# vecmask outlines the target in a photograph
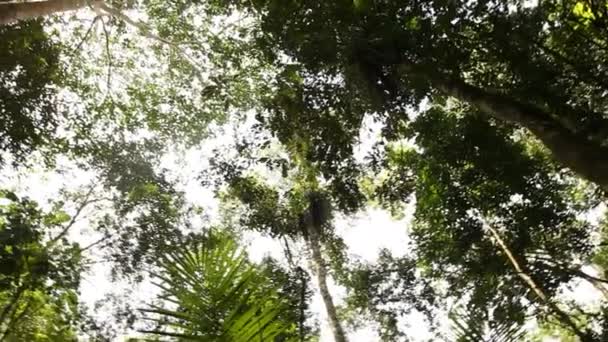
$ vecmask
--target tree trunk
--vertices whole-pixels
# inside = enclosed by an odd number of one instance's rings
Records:
[[[593,141],[583,133],[577,131],[573,124],[567,125],[557,119],[542,109],[533,105],[526,104],[502,94],[495,93],[469,84],[459,79],[453,80],[439,77],[435,77],[428,73],[419,71],[416,67],[410,64],[403,64],[402,68],[404,72],[419,76],[427,80],[436,88],[445,94],[453,97],[476,107],[486,114],[500,120],[517,124],[531,131],[550,151],[556,160],[588,180],[600,186],[603,190],[608,191],[608,147],[601,145],[598,141]]]
[[[314,271],[317,276],[318,283],[321,295],[328,315],[330,326],[335,342],[347,342],[346,336],[337,315],[336,309],[334,305],[332,297],[327,284],[327,274],[324,262],[321,253],[318,231],[312,224],[307,224],[308,238],[308,243],[311,253],[312,258],[311,262]]]
[[[46,0],[44,1],[9,2],[4,3],[0,2],[0,25],[4,25],[27,19],[41,17],[62,12],[80,9],[86,6],[90,2],[86,0]],[[90,0],[91,3],[96,0]]]

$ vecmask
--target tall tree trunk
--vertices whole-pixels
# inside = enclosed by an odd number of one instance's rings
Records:
[[[580,328],[573,319],[548,297],[537,283],[533,279],[530,275],[525,272],[498,232],[489,224],[483,220],[482,220],[484,228],[490,231],[496,242],[508,259],[519,276],[541,301],[545,305],[550,309],[560,322],[569,328],[580,338],[581,342],[594,342],[596,341],[589,332]]]
[[[22,20],[41,17],[62,12],[80,9],[86,6],[90,2],[86,0],[46,0],[42,1],[10,2],[0,2],[0,25],[5,25]],[[91,4],[97,0],[90,0]]]
[[[316,275],[321,295],[328,315],[330,326],[335,342],[347,342],[346,336],[337,315],[336,309],[330,292],[327,283],[327,273],[324,261],[323,260],[319,241],[320,241],[317,227],[312,224],[305,224],[308,232],[308,245],[311,252],[311,264]]]
[[[588,180],[597,184],[604,190],[608,191],[608,147],[590,139],[572,120],[567,119],[567,113],[563,113],[561,121],[559,114],[554,116],[539,107],[521,102],[506,95],[493,92],[471,85],[459,79],[451,79],[439,77],[425,72],[413,65],[408,63],[402,65],[402,71],[426,79],[436,88],[447,95],[468,103],[488,115],[500,120],[517,124],[531,131],[550,151],[555,158],[564,165]]]

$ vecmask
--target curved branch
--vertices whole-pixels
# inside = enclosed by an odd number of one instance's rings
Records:
[[[133,19],[119,10],[108,5],[105,2],[97,1],[92,4],[99,12],[109,15],[122,20],[126,23],[138,29],[144,36],[157,41],[166,45],[173,49],[187,61],[193,69],[197,77],[201,82],[201,84],[205,84],[207,81],[202,70],[198,66],[198,65],[184,48],[180,44],[161,37],[153,33],[147,24]]]

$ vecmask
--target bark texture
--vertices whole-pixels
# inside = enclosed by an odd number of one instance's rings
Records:
[[[529,130],[549,149],[555,159],[584,178],[600,186],[603,190],[608,191],[608,146],[603,146],[600,142],[593,140],[584,133],[575,129],[574,124],[567,125],[558,119],[560,113],[552,114],[539,107],[521,102],[506,95],[497,93],[471,85],[459,79],[449,79],[438,77],[419,71],[413,65],[405,64],[401,66],[405,72],[428,80],[432,86],[447,95],[455,98],[476,107],[484,113],[500,120],[516,124]],[[568,113],[564,113],[565,118]]]
[[[43,1],[10,2],[0,2],[0,25],[7,25],[22,20],[36,18],[58,13],[80,9],[86,6],[90,2],[85,0],[47,0]]]
[[[318,230],[311,224],[307,224],[308,238],[308,243],[312,258],[311,262],[316,275],[321,295],[328,315],[330,326],[335,342],[347,342],[346,336],[337,315],[336,309],[330,292],[327,283],[327,271],[322,256],[320,247]]]
[[[467,102],[488,114],[498,119],[518,124],[530,130],[552,153],[555,158],[563,164],[587,179],[601,186],[604,190],[608,190],[608,148],[564,127],[557,121],[543,111],[530,105],[523,104],[500,95],[494,94],[479,88],[467,84],[463,82],[443,82],[436,86],[445,93]]]

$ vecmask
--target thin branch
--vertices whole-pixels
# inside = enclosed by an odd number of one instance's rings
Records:
[[[103,259],[98,259],[100,260],[95,260],[82,262],[82,266],[87,266],[99,264],[105,264],[113,262],[111,261],[113,260]],[[85,279],[85,281],[93,285],[95,285],[92,281]]]
[[[94,203],[109,200],[111,200],[107,197],[103,197],[91,199],[90,198],[95,188],[95,184],[91,184],[90,188],[85,195],[81,203],[77,208],[75,213],[72,217],[69,223],[62,229],[60,233],[49,241],[47,247],[51,247],[67,234],[74,224],[75,224],[85,208],[89,205]]]
[[[290,247],[289,248],[289,243],[286,237],[283,237],[284,251],[285,255],[289,265],[293,268],[295,267],[295,265],[293,261],[293,258]]]
[[[242,16],[237,19],[231,22],[229,22],[224,25],[215,33],[211,33],[214,37],[220,39],[222,34],[228,30],[228,28],[234,27],[248,17],[246,16]]]
[[[191,65],[202,84],[208,83],[203,75],[203,71],[199,68],[197,63],[192,58],[179,44],[166,39],[152,33],[152,32],[146,23],[134,20],[119,10],[108,5],[102,2],[95,2],[93,5],[100,10],[106,12],[106,14],[120,19],[136,28],[145,36],[169,46],[179,53]]]
[[[58,235],[49,241],[49,246],[53,246],[56,242],[67,234],[69,230],[75,223],[82,211],[89,203],[88,201],[94,189],[94,185],[91,185],[82,202],[78,208],[77,208],[76,212],[72,217],[70,221]]]
[[[573,270],[573,273],[583,279],[584,279],[597,289],[597,290],[601,292],[604,297],[604,298],[608,299],[608,288],[606,287],[606,283],[608,283],[605,279],[598,278],[588,274],[582,271],[577,270]]]
[[[108,61],[108,67],[106,85],[106,93],[103,98],[102,103],[106,101],[104,100],[109,96],[111,97],[111,83],[112,61],[112,56],[110,50],[110,43],[109,34],[106,25],[105,21],[102,20],[102,26],[105,36],[105,45],[106,53]]]
[[[84,36],[73,50],[72,53],[74,53],[81,49],[81,48],[83,44],[88,38],[90,35],[92,31],[92,30],[97,22],[97,21],[101,19],[101,16],[97,15],[92,21]]]
[[[589,274],[581,270],[576,269],[561,265],[555,261],[555,265],[551,265],[549,264],[552,260],[541,258],[538,259],[547,263],[545,264],[541,264],[540,267],[550,269],[557,270],[565,273],[573,277],[577,277],[582,279],[586,281],[596,288],[599,292],[600,291],[605,298],[608,299],[608,289],[605,284],[608,284],[608,280],[596,277]]]
[[[550,256],[543,256],[540,254],[534,254],[530,256],[536,260],[544,262],[545,263],[540,266],[561,271],[584,279],[602,283],[608,284],[608,280],[598,277],[589,274],[579,269],[583,266],[570,267],[566,266],[566,264],[555,259]]]
[[[85,247],[80,249],[80,253],[85,252],[89,250],[93,247],[105,241],[110,238],[109,234],[108,236],[105,236],[90,244]]]
[[[503,252],[507,257],[518,275],[538,297],[545,304],[557,315],[561,322],[568,326],[583,342],[594,341],[587,332],[582,331],[569,315],[560,308],[546,295],[538,284],[533,280],[531,276],[526,273],[521,266],[497,231],[482,218],[481,219],[484,229],[490,231],[496,242]]]

